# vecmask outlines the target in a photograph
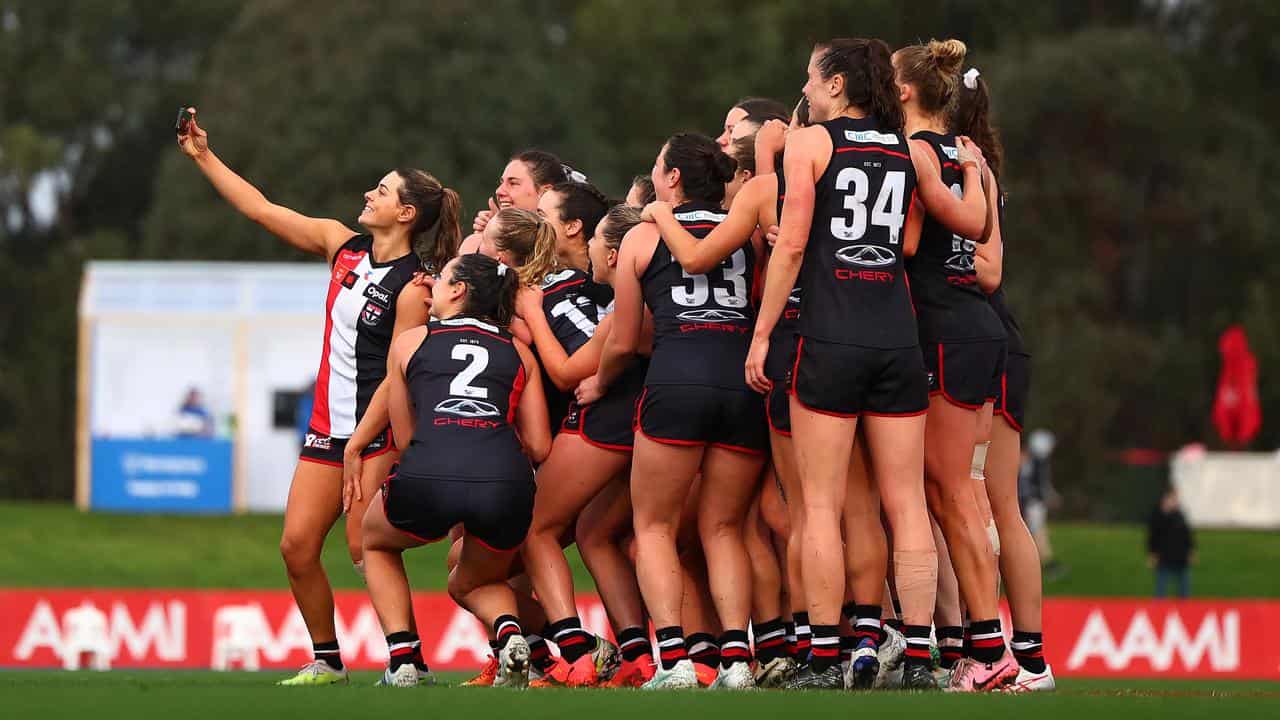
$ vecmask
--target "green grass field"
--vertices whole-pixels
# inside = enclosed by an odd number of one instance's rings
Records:
[[[137,718],[179,714],[184,718],[352,717],[387,712],[449,718],[484,717],[514,711],[524,718],[565,718],[580,713],[611,718],[732,715],[742,720],[809,713],[824,717],[861,711],[1002,718],[1154,717],[1199,719],[1210,713],[1272,716],[1280,706],[1280,683],[1209,681],[1062,680],[1057,694],[1019,697],[767,692],[733,695],[692,692],[655,695],[630,691],[512,691],[443,687],[406,691],[374,689],[375,673],[354,673],[352,687],[285,689],[271,686],[280,673],[0,671],[0,718],[122,717]],[[0,564],[0,587],[285,588],[284,575],[277,549],[282,518],[272,515],[214,517],[83,514],[63,504],[0,503]],[[1055,525],[1052,540],[1069,573],[1046,584],[1047,594],[1142,597],[1150,592],[1150,574],[1143,564],[1143,536],[1139,526]],[[1280,577],[1273,571],[1280,554],[1280,534],[1217,531],[1199,533],[1201,563],[1194,573],[1194,592],[1203,597],[1280,597]],[[407,566],[416,589],[442,589],[445,546],[437,545],[407,553]],[[335,588],[362,588],[348,563],[341,525],[329,537],[324,556]],[[569,551],[579,590],[591,590],[591,581],[573,551]],[[457,683],[458,676],[442,676],[443,681]]]
[[[585,717],[633,718],[730,716],[744,720],[782,716],[824,718],[863,712],[888,716],[982,717],[988,720],[1035,717],[1041,720],[1084,717],[1203,718],[1211,714],[1249,718],[1270,716],[1280,704],[1280,686],[1266,683],[1064,680],[1056,694],[1028,696],[955,696],[888,693],[855,694],[834,692],[791,693],[767,692],[732,694],[693,691],[655,694],[636,691],[578,690],[505,691],[486,688],[437,687],[401,690],[373,688],[375,673],[358,673],[350,687],[284,689],[270,686],[275,674],[193,672],[109,673],[0,672],[0,713],[9,718],[149,717],[175,715],[188,719],[203,718],[247,720],[288,717],[381,717],[486,718],[516,713],[523,719]]]
[[[285,588],[284,572],[277,549],[281,527],[280,515],[252,515],[229,517],[87,514],[66,505],[27,503],[0,503],[0,546],[10,551],[0,554],[0,587],[149,587],[249,589]],[[1046,581],[1046,594],[1086,596],[1144,596],[1151,592],[1151,572],[1145,568],[1143,529],[1137,526],[1058,524],[1051,533],[1057,555],[1069,569],[1065,577]],[[1193,572],[1193,592],[1200,597],[1280,597],[1280,575],[1273,570],[1280,555],[1280,533],[1205,531],[1198,533],[1200,564]],[[406,553],[407,568],[416,589],[441,589],[445,581],[443,543]],[[341,523],[330,536],[323,556],[335,588],[361,589],[347,557]],[[592,582],[571,548],[569,553],[578,589],[591,590]]]

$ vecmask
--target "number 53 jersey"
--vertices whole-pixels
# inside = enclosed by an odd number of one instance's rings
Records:
[[[756,260],[753,245],[748,241],[706,274],[689,275],[674,258],[664,241],[660,240],[641,280],[645,302],[654,316],[654,346],[645,385],[699,385],[746,391],[744,366],[756,315],[750,303],[752,284],[756,276]],[[674,208],[675,219],[691,234],[700,240],[725,219],[726,213],[713,203],[690,202]]]
[[[827,169],[816,182],[814,212],[801,272],[804,292],[801,303],[799,333],[803,337],[835,343],[882,349],[908,348],[918,344],[917,329],[905,272],[901,240],[915,193],[916,177],[906,139],[899,131],[881,130],[875,119],[840,117],[820,124],[829,134],[834,148]]]
[[[530,463],[523,453],[512,423],[526,382],[525,367],[508,331],[474,318],[458,317],[429,323],[427,337],[406,364],[405,373],[416,421],[414,435],[400,462],[402,475],[482,481],[517,481],[531,478]]]

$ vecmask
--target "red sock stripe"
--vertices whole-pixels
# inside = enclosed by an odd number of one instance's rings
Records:
[[[862,628],[858,628],[854,630],[853,637],[856,639],[860,640],[864,638],[868,638],[878,642],[878,634],[874,629]]]
[[[917,648],[908,646],[905,652],[906,656],[915,658],[926,659],[930,657],[930,652],[928,648]]]
[[[683,647],[669,649],[660,651],[660,658],[664,661],[674,661],[688,658],[687,650]]]
[[[819,646],[815,645],[810,648],[814,657],[833,658],[838,656],[840,652],[840,649],[838,645],[828,646]]]
[[[556,642],[562,648],[575,646],[585,644],[590,640],[588,635],[575,633]]]
[[[1013,651],[1015,656],[1021,658],[1039,658],[1043,656],[1042,648],[1038,648],[1034,650]]]
[[[972,647],[979,648],[992,648],[1004,646],[1004,639],[1001,635],[1001,637],[974,639],[971,640]]]
[[[722,649],[720,653],[722,660],[750,660],[751,656],[750,652],[743,648],[734,647]]]
[[[546,658],[550,656],[550,649],[545,644],[541,644],[531,650],[531,657],[535,662]]]
[[[766,641],[756,643],[757,649],[765,649],[772,648],[784,645],[787,642],[785,637],[780,636]]]

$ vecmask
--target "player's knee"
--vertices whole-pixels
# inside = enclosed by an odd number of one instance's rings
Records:
[[[460,605],[464,605],[464,600],[474,589],[474,584],[464,577],[462,573],[454,571],[450,575],[447,586],[448,593],[452,599]]]
[[[286,533],[282,538],[280,544],[280,552],[288,570],[294,573],[306,570],[318,563],[320,554],[320,544],[313,539]]]

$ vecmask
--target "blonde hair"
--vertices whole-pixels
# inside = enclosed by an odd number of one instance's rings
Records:
[[[916,96],[922,110],[928,113],[935,114],[945,111],[951,103],[961,82],[961,72],[967,53],[966,43],[956,39],[931,40],[927,43],[907,46],[896,52],[898,82],[914,85]]]
[[[509,253],[511,260],[518,268],[517,273],[523,285],[538,285],[545,276],[559,267],[556,251],[557,236],[553,227],[543,218],[534,212],[513,208],[499,210],[494,219],[498,224],[498,231],[494,241],[496,249]]]

